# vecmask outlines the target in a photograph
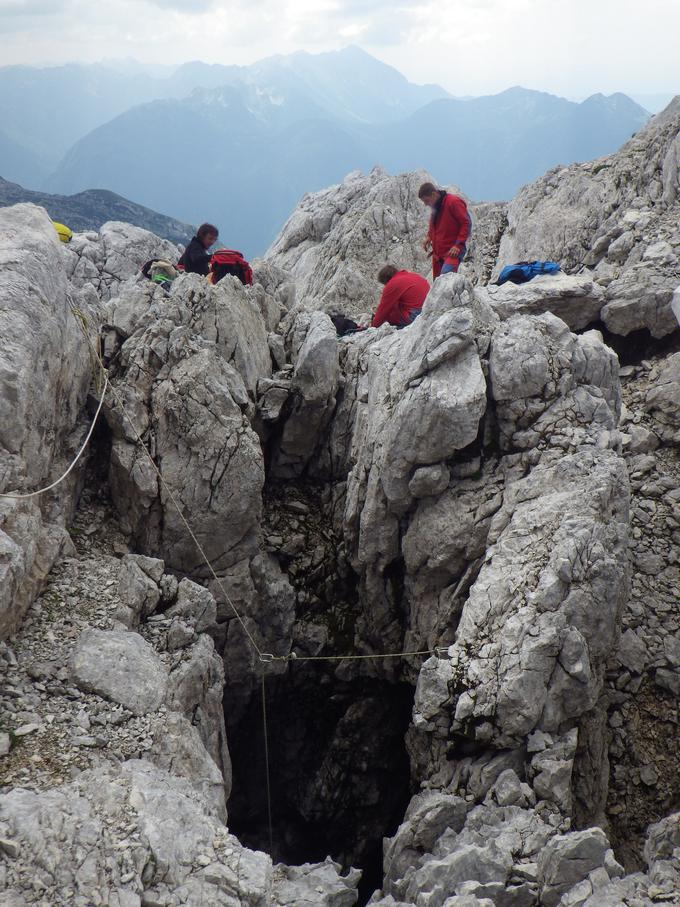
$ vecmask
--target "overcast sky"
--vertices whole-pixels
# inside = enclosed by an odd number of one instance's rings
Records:
[[[680,92],[680,55],[677,48],[680,31],[680,0],[402,0],[185,0],[115,0],[103,3],[90,0],[0,0],[0,64],[23,63],[36,64],[132,57],[141,61],[168,64],[198,59],[222,63],[249,63],[266,56],[303,49],[314,53],[355,43],[418,82],[437,82],[456,95],[490,94],[516,84],[576,98],[598,91],[635,93]]]

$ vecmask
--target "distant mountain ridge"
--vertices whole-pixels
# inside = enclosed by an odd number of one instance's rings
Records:
[[[152,101],[187,98],[192,92],[225,87],[239,88],[245,93],[259,90],[264,94],[287,94],[291,108],[296,98],[311,111],[318,109],[337,118],[358,121],[385,121],[407,115],[435,98],[450,96],[443,88],[433,85],[413,85],[400,73],[356,47],[348,47],[343,50],[314,55],[305,52],[268,58],[248,66],[208,64],[199,61],[163,68],[135,64],[126,69],[110,63],[79,64],[45,67],[17,66],[0,67],[0,122],[9,139],[36,159],[42,178],[55,168],[68,149],[88,133],[135,106]],[[21,181],[23,174],[8,171],[5,161],[4,176]]]
[[[22,67],[0,68],[0,125],[10,142],[15,168],[24,161],[16,147],[28,147],[25,162],[37,160],[43,175],[35,184],[52,193],[70,194],[95,188],[107,189],[155,210],[165,210],[188,222],[214,221],[220,228],[222,241],[251,255],[263,253],[301,196],[343,179],[348,172],[380,165],[392,172],[425,169],[444,184],[456,184],[473,200],[505,199],[549,168],[612,153],[648,120],[647,112],[624,95],[594,95],[581,103],[517,87],[490,97],[455,99],[439,86],[419,86],[357,47],[332,52],[271,57],[249,66],[210,65],[198,62],[167,68],[97,64],[91,67],[59,67],[45,71]],[[0,173],[6,178],[22,182],[3,160],[0,141]]]
[[[158,101],[136,107],[90,133],[72,148],[48,182],[50,190],[69,193],[100,184],[152,207],[170,209],[185,221],[215,221],[225,242],[251,255],[263,252],[301,196],[342,180],[350,170],[369,170],[378,163],[391,172],[427,169],[443,184],[456,184],[475,201],[509,198],[521,187],[553,166],[597,157],[614,151],[648,120],[647,113],[624,96],[594,96],[579,104],[543,93],[514,88],[498,95],[464,101],[446,97],[431,101],[399,121],[372,123],[331,117],[311,101],[305,104],[300,93],[288,94],[284,103],[270,90],[240,85],[197,91],[186,99]]]
[[[120,221],[144,228],[172,242],[186,244],[194,233],[194,227],[132,202],[107,190],[89,190],[70,196],[51,195],[26,189],[19,185],[0,178],[0,208],[24,202],[30,202],[45,208],[52,219],[64,223],[75,231],[98,230],[106,221]]]

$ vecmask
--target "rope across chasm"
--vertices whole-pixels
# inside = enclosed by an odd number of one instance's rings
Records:
[[[82,455],[91,437],[108,390],[127,421],[138,444],[139,444],[201,557],[261,663],[284,662],[338,662],[348,660],[363,660],[401,659],[420,656],[442,656],[443,652],[439,647],[414,651],[366,654],[298,656],[294,653],[281,655],[265,652],[261,649],[241,614],[232,601],[221,579],[217,574],[201,543],[186,518],[174,492],[167,483],[129,413],[121,396],[109,379],[108,372],[99,352],[85,328],[81,314],[69,298],[70,308],[104,377],[104,383],[100,401],[88,434],[76,457],[64,474],[50,485],[37,491],[29,493],[16,492],[0,494],[1,498],[29,498],[43,494],[55,487],[69,475]],[[270,851],[273,851],[272,803],[270,774],[265,677],[263,672],[261,679],[262,711],[265,758],[267,809]]]
[[[420,656],[442,655],[441,650],[437,647],[415,651],[368,654],[362,654],[299,656],[294,653],[279,655],[263,651],[248,628],[243,617],[232,601],[221,579],[217,574],[207,554],[184,514],[176,495],[166,481],[128,411],[121,396],[113,384],[109,383],[107,370],[98,350],[86,330],[73,303],[69,300],[75,318],[90,348],[92,354],[106,377],[106,386],[126,419],[137,442],[143,451],[158,479],[173,505],[181,521],[205,564],[258,657],[259,661],[264,664],[275,662],[307,662],[406,658]],[[103,396],[96,415],[98,415],[103,403]]]

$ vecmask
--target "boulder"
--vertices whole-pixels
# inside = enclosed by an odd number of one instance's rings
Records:
[[[337,333],[329,317],[320,311],[297,315],[293,328],[293,357],[294,367],[288,395],[290,402],[287,415],[283,423],[279,441],[273,454],[272,475],[281,478],[291,477],[302,472],[313,454],[332,416],[340,378]]]
[[[99,695],[122,705],[136,715],[143,715],[157,710],[165,698],[168,681],[167,671],[151,646],[137,633],[123,631],[90,629],[83,632],[77,642],[70,659],[70,671],[75,683],[82,689]]]
[[[577,883],[587,878],[592,871],[604,866],[606,853],[611,849],[605,833],[599,827],[555,836],[540,854],[538,859],[541,896],[541,903],[549,907],[556,907],[563,895]]]
[[[15,904],[35,900],[36,866],[40,866],[40,894],[48,904],[65,902],[123,907],[144,904],[238,904],[242,907],[313,904],[317,907],[349,907],[356,902],[357,872],[341,878],[335,865],[329,862],[292,869],[278,867],[275,875],[269,855],[244,848],[210,812],[200,792],[189,783],[144,760],[132,760],[120,766],[82,772],[76,781],[45,793],[19,789],[0,795],[0,826],[10,829],[11,843],[18,843],[14,858],[3,865],[3,881]]]
[[[420,243],[427,231],[428,212],[417,196],[419,185],[432,178],[423,171],[390,177],[382,168],[376,167],[366,176],[358,172],[350,173],[340,185],[305,196],[265,255],[265,264],[289,272],[295,280],[297,299],[330,313],[339,312],[351,317],[377,308],[381,290],[376,275],[384,263],[425,274],[431,269]]]
[[[68,278],[75,287],[79,288],[88,283],[94,286],[101,300],[105,301],[116,295],[123,282],[138,278],[141,267],[149,260],[161,258],[176,262],[180,255],[180,247],[142,228],[121,222],[109,221],[102,225],[98,233],[94,232],[76,233],[67,245],[63,245],[61,250]]]
[[[571,330],[581,330],[590,324],[599,320],[601,310],[605,302],[605,290],[595,282],[589,271],[575,275],[560,273],[553,275],[541,275],[524,284],[515,285],[509,281],[500,286],[491,285],[479,288],[475,291],[483,296],[494,309],[502,320],[521,314],[539,315],[545,312],[551,312],[565,322]]]

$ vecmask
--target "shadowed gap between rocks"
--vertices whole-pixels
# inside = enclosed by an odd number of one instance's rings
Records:
[[[382,838],[396,832],[410,798],[409,764],[403,740],[411,717],[413,690],[409,685],[366,679],[340,683],[326,666],[293,665],[287,675],[268,679],[266,689],[273,829],[273,859],[293,864],[320,861],[329,855],[346,867],[353,866],[363,869],[359,904],[363,904],[382,883]],[[264,739],[261,703],[257,697],[238,726],[229,730],[234,784],[229,806],[230,828],[247,847],[269,851]]]
[[[290,664],[285,675],[266,678],[267,715],[273,824],[273,858],[278,861],[296,864],[324,859],[328,854],[347,868],[354,866],[363,870],[359,904],[363,904],[382,883],[382,838],[396,832],[412,793],[405,736],[411,718],[414,690],[409,684],[345,674],[336,662],[304,663]],[[301,651],[336,655],[353,651],[355,623],[361,612],[358,583],[334,524],[333,496],[327,485],[306,479],[267,483],[263,524],[265,547],[276,557],[296,592],[294,647]],[[264,739],[261,693],[258,687],[244,716],[236,723],[229,715],[228,689],[225,693],[225,711],[233,773],[233,787],[229,807],[230,830],[257,849],[269,850]],[[401,594],[403,562],[395,563],[388,578],[396,593]]]
[[[652,356],[666,356],[680,350],[680,330],[674,332],[661,339],[654,338],[648,329],[636,330],[625,336],[615,334],[609,331],[602,322],[596,322],[588,326],[585,330],[595,329],[602,333],[604,341],[618,356],[621,368],[640,364],[640,362]]]

